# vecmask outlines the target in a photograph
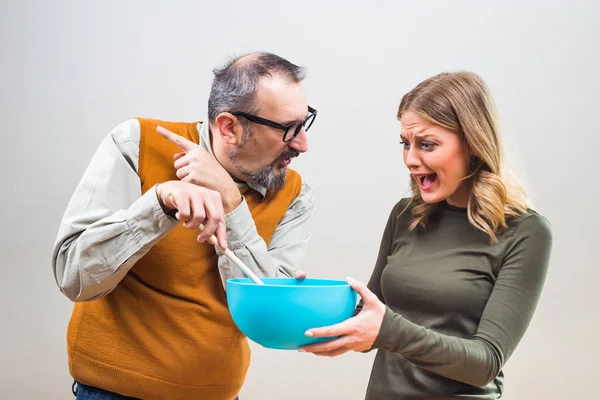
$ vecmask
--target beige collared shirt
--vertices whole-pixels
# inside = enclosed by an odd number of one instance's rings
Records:
[[[149,251],[148,250],[180,222],[163,213],[153,188],[142,195],[138,171],[140,132],[139,122],[134,118],[120,124],[104,138],[88,166],[65,211],[53,249],[53,269],[57,283],[63,293],[73,301],[87,301],[103,296],[112,291],[133,265]],[[228,247],[259,276],[292,276],[296,269],[301,267],[306,257],[309,234],[308,223],[314,209],[313,189],[303,182],[300,194],[294,201],[277,227],[268,247],[258,233],[245,199],[235,210],[226,215]],[[224,284],[228,278],[245,276],[219,249],[218,267]],[[212,154],[208,124],[197,124],[203,147]],[[248,184],[251,188],[265,195],[266,189],[256,185]]]

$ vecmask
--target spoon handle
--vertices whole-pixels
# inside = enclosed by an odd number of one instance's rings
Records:
[[[227,248],[222,249],[227,257],[235,263],[252,281],[258,285],[264,285],[264,284],[252,270],[243,263],[232,251]],[[213,234],[208,238],[208,242],[220,248],[220,247],[216,238]],[[199,229],[203,230],[204,226],[201,224]]]

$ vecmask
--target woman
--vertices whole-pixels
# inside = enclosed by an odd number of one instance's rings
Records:
[[[440,74],[424,81],[403,97],[397,116],[401,123],[401,139],[404,161],[411,174],[412,197],[400,200],[393,209],[384,232],[378,258],[368,286],[351,280],[351,285],[362,297],[356,316],[338,325],[306,331],[309,337],[339,337],[334,340],[304,347],[300,350],[324,356],[336,356],[351,350],[360,351],[378,349],[366,394],[366,399],[497,399],[502,395],[504,384],[502,368],[515,349],[530,322],[540,295],[547,271],[552,243],[552,236],[548,220],[528,208],[525,190],[507,179],[503,173],[500,140],[492,96],[481,78],[470,72]]]

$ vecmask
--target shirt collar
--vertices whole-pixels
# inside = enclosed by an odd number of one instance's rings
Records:
[[[209,129],[209,124],[207,121],[206,123],[198,122],[197,125],[197,129],[199,133],[200,141],[201,146],[206,150],[214,157],[216,158],[212,149],[212,140],[211,133]],[[235,177],[230,175],[239,188],[246,186],[260,193],[263,198],[263,200],[267,193],[267,189],[265,187],[252,183],[242,181]]]

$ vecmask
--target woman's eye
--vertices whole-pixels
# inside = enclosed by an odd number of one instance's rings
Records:
[[[421,146],[424,150],[432,150],[435,146],[435,144],[430,142],[423,142],[422,141]]]
[[[408,149],[410,145],[409,142],[405,141],[400,140],[402,141],[398,142],[406,149]]]

